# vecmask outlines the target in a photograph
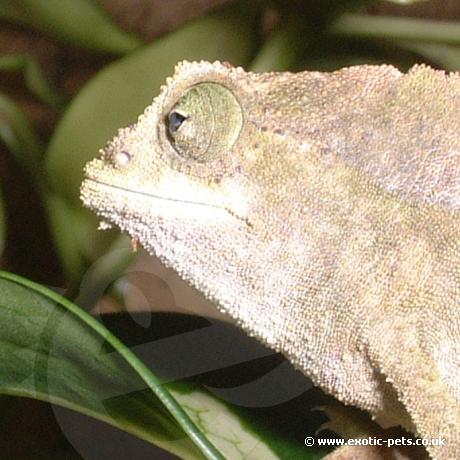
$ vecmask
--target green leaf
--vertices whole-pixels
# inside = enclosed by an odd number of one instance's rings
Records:
[[[31,56],[25,55],[0,55],[0,71],[4,70],[11,71],[23,71],[26,85],[32,93],[44,102],[54,107],[59,108],[63,107],[63,102],[56,90],[49,82],[40,66],[37,63]]]
[[[223,459],[220,454],[197,428],[167,390],[142,362],[98,321],[70,302],[40,285],[6,272],[0,272],[0,393],[33,398],[51,402],[80,412],[111,424],[185,458],[196,459],[204,458]]]
[[[18,105],[6,96],[0,93],[0,142],[3,142],[9,150],[15,157],[18,163],[22,166],[38,189],[43,188],[43,175],[41,172],[41,165],[40,161],[43,149],[40,141],[26,115]]]
[[[120,53],[127,53],[143,44],[141,40],[125,32],[115,25],[109,16],[95,0],[0,0],[0,18],[5,19],[32,27],[51,37],[76,45],[102,51]]]
[[[243,415],[227,404],[219,400],[207,392],[188,384],[178,384],[169,386],[177,400],[199,428],[227,459],[264,460],[275,460],[280,459],[291,460],[295,459],[310,460],[322,458],[326,452],[320,449],[308,448],[303,444],[284,440],[272,432],[265,430],[260,426],[252,426],[245,420]]]

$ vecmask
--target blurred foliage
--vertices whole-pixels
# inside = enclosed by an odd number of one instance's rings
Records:
[[[24,201],[32,200],[32,207],[44,207],[51,243],[45,259],[36,260],[28,254],[22,255],[39,275],[74,299],[83,282],[87,291],[78,297],[78,304],[89,311],[105,291],[115,295],[112,284],[133,259],[127,239],[114,232],[97,232],[97,219],[81,207],[78,196],[83,166],[123,126],[135,121],[179,60],[218,59],[256,71],[287,70],[328,70],[359,63],[392,63],[404,70],[420,60],[447,70],[460,69],[460,5],[454,21],[423,15],[424,4],[431,13],[436,0],[379,2],[371,0],[269,0],[209,2],[207,14],[147,43],[132,31],[123,31],[114,18],[118,16],[95,0],[0,0],[0,19],[6,27],[0,36],[0,153],[20,167],[11,177],[1,156],[0,186],[6,193],[0,194],[0,253],[4,267],[14,272],[20,265],[12,248],[28,232],[34,232],[34,221],[21,211]],[[251,414],[237,413],[199,386],[170,386],[161,397],[156,383],[147,391],[119,398],[112,414],[98,412],[104,394],[97,384],[107,378],[112,386],[135,377],[155,382],[156,377],[115,338],[78,307],[28,281],[3,275],[0,287],[0,393],[14,393],[58,403],[103,420],[164,447],[185,458],[236,458],[238,450],[246,458],[318,458],[324,453],[292,442],[286,434],[251,422]],[[104,366],[116,366],[90,342],[96,335],[110,342],[131,369],[115,367],[102,378]],[[60,333],[53,319],[63,308],[74,316]],[[20,377],[22,365],[34,379],[14,388],[7,376]],[[174,448],[163,444],[163,440],[180,432],[190,437]],[[196,6],[191,0],[167,0],[165,9],[182,1],[185,19]],[[46,387],[38,394],[37,385],[50,377],[50,363],[57,366],[53,375],[55,388]],[[220,426],[204,425],[199,410],[208,411],[212,421],[219,416],[224,420]],[[15,190],[19,182],[31,184],[32,194],[25,197]],[[140,18],[137,10],[123,20],[128,24]],[[387,13],[381,16],[368,14],[382,5]],[[44,368],[31,369],[38,358],[44,359]],[[58,267],[61,279],[51,278],[52,267]],[[53,353],[73,360],[54,361],[50,357]],[[82,364],[87,360],[94,362],[92,373]],[[103,5],[117,7],[117,0],[104,0]],[[137,8],[148,7],[148,1],[136,0]],[[234,437],[230,443],[223,433],[231,431]],[[439,11],[447,4],[437,0]],[[417,11],[417,18],[409,16],[410,11]],[[34,48],[35,41],[43,44],[41,48]],[[45,353],[35,345],[47,346]],[[199,11],[207,10],[202,0]],[[449,2],[449,8],[456,8],[455,2]],[[224,2],[228,7],[215,9]],[[10,228],[24,229],[13,233]],[[389,4],[411,4],[406,7]]]
[[[0,139],[7,147],[10,153],[14,155],[17,161],[29,175],[29,179],[33,180],[41,191],[43,188],[43,178],[38,174],[41,168],[40,159],[43,148],[40,141],[26,115],[16,103],[6,96],[0,93]]]
[[[31,56],[25,55],[4,55],[0,57],[0,71],[16,71],[18,70],[24,72],[24,79],[30,91],[45,103],[57,108],[62,106],[63,102],[53,87],[48,81],[41,68]]]
[[[100,6],[91,0],[2,0],[0,4],[0,18],[4,19],[31,27],[59,40],[97,50],[119,53],[129,52],[141,45],[142,41],[125,33],[116,26]]]

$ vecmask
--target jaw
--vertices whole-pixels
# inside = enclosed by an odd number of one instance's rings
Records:
[[[93,178],[86,178],[81,185],[80,195],[85,206],[95,212],[102,220],[102,225],[115,225],[132,238],[140,242],[147,252],[160,258],[164,264],[176,270],[178,266],[186,265],[197,261],[193,253],[198,252],[199,245],[209,240],[210,246],[215,245],[212,241],[213,235],[224,235],[228,232],[238,219],[223,207],[189,200],[181,200],[163,196],[158,193],[133,191],[117,185],[107,184]]]
[[[259,228],[263,223],[264,235],[267,221],[251,223],[234,215],[222,207],[204,206],[198,203],[170,200],[149,194],[130,191],[118,186],[103,184],[87,177],[81,188],[81,196],[85,205],[96,212],[104,220],[114,224],[142,244],[149,254],[157,256],[163,264],[171,268],[185,281],[204,294],[207,299],[215,303],[219,311],[227,315],[250,334],[256,336],[275,350],[280,350],[280,339],[286,330],[282,299],[286,292],[292,291],[291,281],[285,272],[285,262],[274,255],[283,250],[274,232],[269,237],[274,239],[271,244],[262,238]],[[164,186],[160,191],[164,193],[168,190]],[[272,259],[279,260],[276,264],[271,263]]]
[[[228,211],[222,206],[212,203],[207,203],[203,201],[194,201],[200,198],[191,195],[191,199],[177,197],[163,188],[159,190],[145,191],[132,190],[121,185],[113,185],[91,178],[86,178],[81,185],[80,196],[85,206],[95,212],[101,217],[115,224],[125,231],[137,233],[136,226],[141,225],[154,227],[160,221],[165,223],[183,221],[182,226],[195,222],[202,226],[207,226],[228,219]],[[133,234],[133,238],[141,236]]]

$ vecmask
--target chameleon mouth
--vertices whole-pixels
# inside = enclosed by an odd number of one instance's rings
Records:
[[[82,186],[82,190],[84,189],[87,183],[97,184],[97,186],[102,186],[110,189],[119,191],[138,196],[143,196],[148,198],[152,198],[166,201],[192,205],[210,207],[210,208],[225,209],[225,207],[219,205],[203,202],[182,199],[164,196],[142,191],[133,190],[122,186],[111,184],[106,183],[102,181],[92,178],[87,177],[83,182]]]

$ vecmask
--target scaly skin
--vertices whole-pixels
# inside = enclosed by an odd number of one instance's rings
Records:
[[[433,459],[460,458],[460,318],[457,310],[460,298],[460,231],[458,210],[460,194],[460,77],[418,66],[405,75],[390,66],[359,66],[328,74],[314,72],[253,74],[218,63],[182,63],[159,95],[133,127],[122,129],[99,157],[88,164],[81,192],[84,204],[140,241],[144,247],[208,297],[246,331],[285,356],[320,387],[343,402],[368,410],[381,424],[400,425],[425,438],[446,437],[447,446],[427,448]]]

